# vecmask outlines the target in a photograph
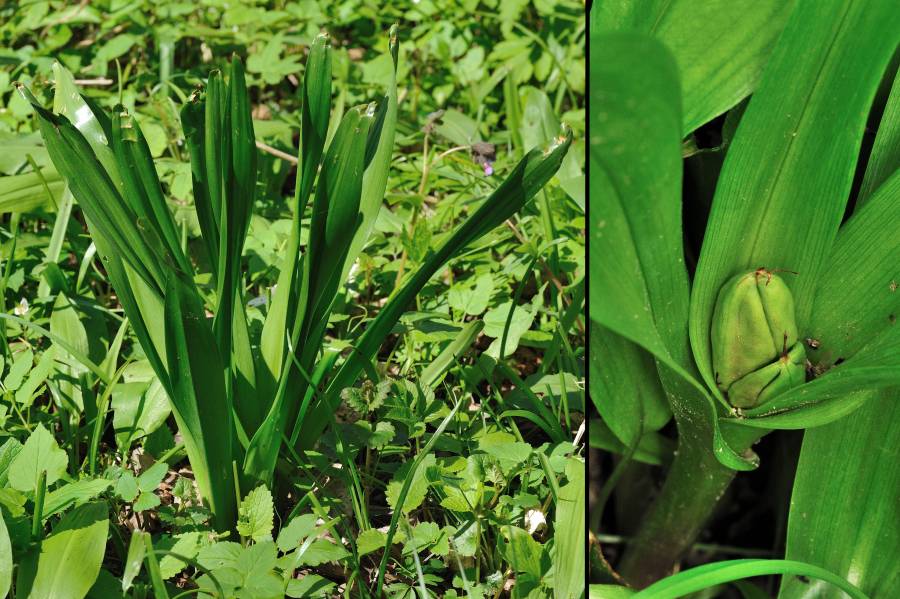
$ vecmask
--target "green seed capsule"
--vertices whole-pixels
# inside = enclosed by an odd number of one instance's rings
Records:
[[[798,341],[798,334],[794,313],[794,304],[791,292],[782,279],[770,271],[761,268],[751,272],[735,276],[725,284],[719,294],[713,317],[712,334],[713,365],[717,384],[735,407],[750,408],[761,404],[782,392],[805,381],[805,348]]]
[[[733,406],[744,409],[756,407],[764,403],[787,390],[805,382],[805,363],[806,357],[805,348],[801,343],[797,343],[789,352],[781,356],[773,363],[751,373],[734,382],[727,390],[728,399]]]

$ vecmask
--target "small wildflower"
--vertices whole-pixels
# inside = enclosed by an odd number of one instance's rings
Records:
[[[29,310],[29,304],[26,298],[22,297],[20,301],[14,308],[14,314],[17,316],[24,316]]]
[[[493,163],[496,159],[496,149],[494,144],[483,142],[477,142],[471,145],[471,151],[475,162],[483,167],[485,176],[491,176],[494,172]]]

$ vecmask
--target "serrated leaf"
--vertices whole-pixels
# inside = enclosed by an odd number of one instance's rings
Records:
[[[241,536],[250,538],[257,542],[271,539],[274,517],[274,508],[272,496],[268,488],[262,485],[249,492],[240,505],[237,529]]]
[[[403,505],[403,511],[408,512],[415,509],[421,505],[425,498],[428,490],[429,484],[426,474],[428,467],[435,465],[436,461],[434,454],[429,454],[424,458],[415,472]],[[397,470],[387,488],[386,495],[389,506],[394,510],[398,509],[397,502],[405,480],[413,462],[406,462]]]
[[[134,500],[140,490],[138,484],[137,479],[130,471],[123,471],[117,480],[115,486],[115,493],[123,500],[129,502]]]
[[[339,545],[328,539],[316,539],[303,554],[300,558],[298,563],[299,565],[316,566],[329,562],[338,562],[346,557],[350,554],[343,546]]]
[[[359,534],[356,540],[357,550],[359,556],[385,549],[387,541],[387,537],[385,533],[376,529],[367,529]]]
[[[302,514],[294,518],[285,526],[280,531],[277,538],[277,546],[280,551],[286,552],[296,548],[301,544],[302,540],[312,533],[316,526],[317,517],[313,514]]]
[[[79,505],[92,499],[112,486],[112,481],[105,479],[91,479],[87,478],[70,483],[47,494],[41,518],[46,519],[73,506]]]
[[[394,426],[389,421],[381,421],[376,424],[375,428],[366,443],[369,448],[376,449],[381,449],[391,442],[396,434]]]
[[[175,554],[193,559],[197,556],[200,549],[204,532],[189,532],[174,536],[176,542],[167,549]],[[170,579],[183,570],[188,564],[172,555],[166,555],[160,559],[159,564],[160,571],[163,579]]]

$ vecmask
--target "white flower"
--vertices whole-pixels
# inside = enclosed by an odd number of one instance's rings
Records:
[[[525,514],[525,526],[530,535],[534,535],[539,529],[546,528],[546,520],[544,515],[540,510],[532,509]]]
[[[24,316],[29,310],[29,304],[26,298],[23,297],[17,305],[15,306],[13,311],[16,316]]]

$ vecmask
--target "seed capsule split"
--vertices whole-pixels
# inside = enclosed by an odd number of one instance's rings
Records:
[[[715,308],[711,333],[712,339],[713,366],[717,385],[727,396],[730,403],[737,408],[750,408],[758,406],[790,388],[805,383],[805,348],[798,340],[793,298],[790,290],[781,278],[769,270],[761,268],[738,275],[729,280],[720,291]]]

